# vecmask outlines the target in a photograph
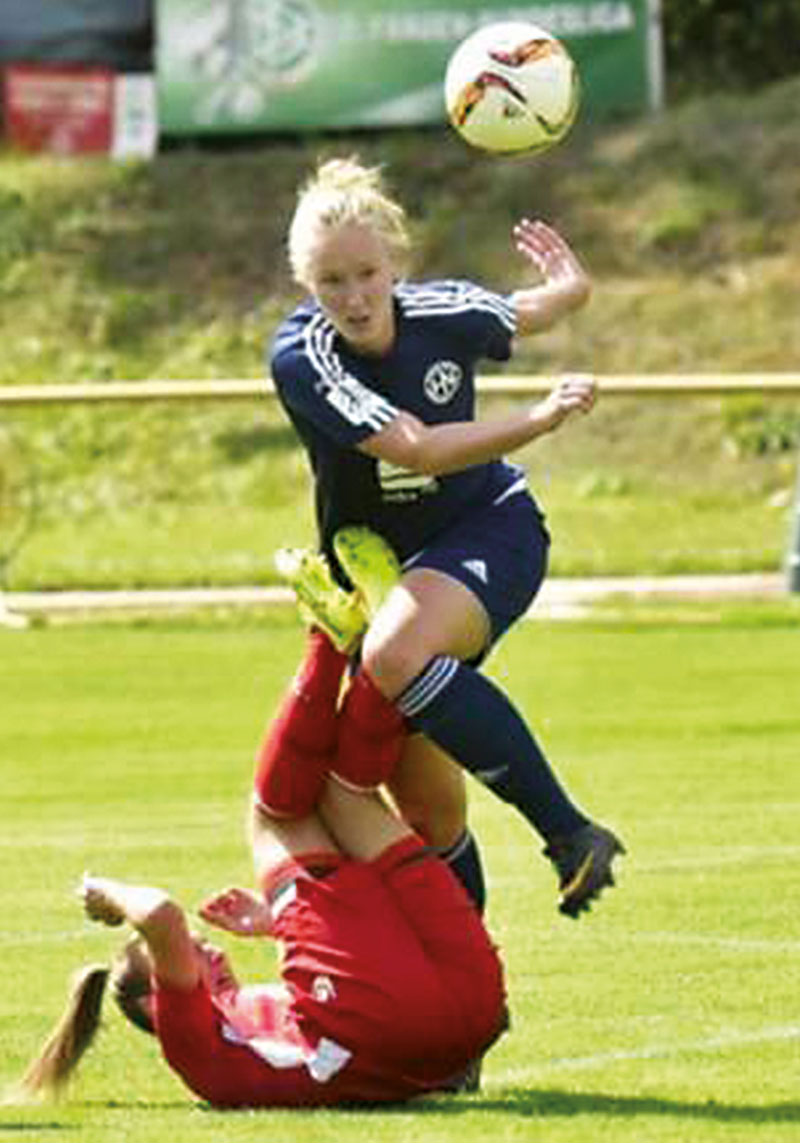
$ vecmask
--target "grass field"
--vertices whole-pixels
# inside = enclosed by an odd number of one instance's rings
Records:
[[[473,824],[483,844],[490,888],[489,922],[506,960],[514,1027],[487,1059],[483,1092],[379,1111],[224,1113],[198,1107],[160,1062],[156,1047],[108,1006],[104,1031],[66,1102],[51,1107],[0,1106],[0,1136],[38,1143],[287,1143],[485,1143],[793,1143],[800,1135],[796,1073],[800,948],[795,919],[800,737],[797,598],[763,605],[613,605],[576,624],[523,623],[490,661],[490,670],[520,701],[575,795],[628,842],[619,888],[576,925],[556,914],[554,875],[513,813],[473,786]],[[507,237],[514,219],[529,211],[553,221],[576,244],[596,283],[591,307],[524,349],[512,367],[523,372],[746,372],[795,369],[800,345],[796,306],[800,77],[748,95],[700,98],[637,122],[585,128],[535,164],[473,155],[449,133],[397,132],[267,144],[224,152],[179,147],[146,164],[72,163],[0,153],[0,386],[93,380],[260,376],[265,342],[296,293],[286,274],[284,239],[296,187],[318,154],[359,150],[368,162],[383,162],[414,220],[420,276],[465,275],[505,290],[520,284]],[[164,884],[190,907],[211,889],[250,876],[242,828],[254,746],[300,652],[301,631],[286,613],[0,631],[0,749],[3,807],[0,943],[7,968],[0,999],[0,1091],[18,1075],[60,1010],[73,969],[111,954],[119,937],[84,923],[72,890],[84,869]],[[39,502],[34,529],[7,567],[0,526],[0,585],[14,589],[267,583],[274,547],[311,538],[307,467],[277,410],[251,405],[9,410],[2,421],[25,445]],[[786,550],[797,479],[798,403],[748,399],[669,401],[602,401],[592,417],[521,454],[554,532],[552,571],[560,575],[777,570]],[[272,949],[227,941],[246,979],[274,970]]]
[[[490,663],[491,672],[519,699],[575,794],[594,814],[616,826],[629,844],[619,888],[576,925],[556,914],[553,876],[524,826],[475,787],[473,823],[483,842],[490,886],[490,924],[505,953],[514,1027],[488,1058],[482,1094],[436,1098],[410,1108],[375,1111],[219,1113],[198,1108],[159,1062],[155,1046],[108,1007],[105,1029],[67,1101],[55,1107],[0,1107],[0,1132],[21,1140],[87,1143],[287,1140],[300,1143],[425,1140],[662,1143],[797,1140],[800,1123],[796,1073],[800,973],[795,916],[800,733],[797,702],[797,602],[758,607],[650,610],[571,624],[526,623],[516,629]],[[60,1010],[70,972],[88,960],[107,958],[119,937],[84,923],[71,890],[83,869],[161,882],[191,907],[209,889],[249,876],[241,826],[254,744],[298,656],[302,633],[287,616],[167,621],[138,626],[108,623],[0,634],[1,738],[4,802],[1,940],[7,981],[0,993],[0,1087],[16,1076]],[[230,942],[246,979],[272,971],[272,952]]]

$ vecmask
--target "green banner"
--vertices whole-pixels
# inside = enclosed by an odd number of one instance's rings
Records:
[[[445,120],[442,88],[444,72],[451,52],[464,37],[482,25],[505,19],[534,22],[565,41],[580,68],[583,92],[582,116],[599,117],[653,108],[659,101],[657,0],[582,0],[522,5],[463,0],[158,0],[156,11],[159,126],[166,136],[432,124]]]

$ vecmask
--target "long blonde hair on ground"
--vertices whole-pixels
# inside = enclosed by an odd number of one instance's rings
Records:
[[[80,970],[73,980],[67,1004],[58,1022],[46,1040],[35,1059],[31,1062],[16,1089],[21,1098],[56,1097],[61,1093],[81,1059],[94,1040],[100,1021],[103,997],[110,970],[106,965],[89,965]]]
[[[306,288],[310,287],[310,268],[312,248],[321,231],[352,223],[372,228],[385,241],[398,275],[404,274],[407,268],[411,243],[405,209],[391,195],[386,187],[380,167],[365,167],[356,156],[322,162],[308,181],[301,187],[294,215],[289,228],[288,243],[289,262],[295,279]]]
[[[150,994],[151,988],[148,964],[141,939],[134,936],[124,947],[112,966],[94,964],[83,967],[73,978],[66,1006],[59,1020],[15,1087],[6,1096],[4,1102],[22,1102],[38,1098],[55,1098],[62,1094],[79,1063],[94,1041],[100,1025],[104,994],[109,980],[115,1001],[126,1018],[145,1031],[153,1033],[153,1025],[142,1004],[142,999]]]

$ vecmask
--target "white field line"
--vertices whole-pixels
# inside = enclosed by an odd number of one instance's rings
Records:
[[[50,932],[37,932],[31,931],[14,933],[8,932],[0,932],[0,945],[15,946],[25,946],[77,941],[84,940],[89,932],[88,927],[79,927],[74,929]]]
[[[601,1069],[620,1062],[631,1062],[673,1058],[696,1053],[713,1053],[756,1044],[788,1041],[800,1038],[800,1023],[781,1025],[768,1025],[748,1031],[734,1029],[709,1037],[644,1046],[638,1049],[624,1049],[582,1056],[556,1058],[522,1068],[504,1071],[501,1082],[515,1084],[530,1083],[538,1077],[551,1072],[582,1071]]]
[[[607,945],[632,944],[647,944],[703,947],[731,953],[797,956],[800,952],[800,941],[729,937],[721,935],[657,931],[648,933],[633,933],[616,931],[606,931],[599,937],[593,933],[592,940],[596,944],[600,941]],[[95,931],[94,928],[83,927],[64,931],[57,931],[52,933],[25,931],[17,932],[0,932],[0,945],[26,945],[50,943],[65,940],[78,940]],[[543,940],[552,936],[552,931],[541,933]]]
[[[722,866],[755,864],[762,861],[771,862],[786,860],[797,860],[800,855],[800,845],[777,845],[773,846],[744,846],[705,850],[699,853],[671,856],[636,862],[636,872],[655,873],[667,870],[677,870],[684,869],[693,870],[714,869]]]
[[[611,928],[584,933],[585,942],[595,947],[618,949],[633,945],[651,945],[709,949],[718,954],[723,953],[746,956],[751,955],[784,957],[800,955],[800,939],[775,939],[767,937],[748,937],[718,933],[684,932],[673,930],[657,930],[642,932]],[[536,935],[540,945],[559,940],[555,930],[550,927],[539,929]],[[581,939],[577,933],[572,939],[577,942]]]
[[[628,858],[633,864],[629,866],[633,875],[656,875],[670,871],[697,871],[712,870],[728,866],[742,866],[768,862],[797,861],[800,856],[800,845],[777,845],[773,846],[746,846],[711,849],[679,856],[665,856],[651,855],[650,859]],[[525,870],[492,875],[490,888],[496,890],[500,887],[511,887],[527,884]],[[792,802],[775,807],[781,811],[796,812],[796,805]],[[627,867],[623,864],[622,871],[624,876]]]
[[[716,952],[728,952],[738,954],[758,954],[799,956],[800,952],[800,940],[747,937],[710,933],[667,931],[634,932],[618,929],[610,929],[598,934],[591,934],[591,942],[619,947],[626,944],[648,944],[696,947],[712,949]]]
[[[800,940],[766,938],[667,930],[640,932],[617,929],[605,929],[586,935],[594,945],[614,946],[631,945],[648,945],[703,948],[726,954],[748,956],[796,957],[800,955]],[[47,932],[22,931],[18,932],[0,932],[0,946],[21,946],[82,939],[95,930],[91,927],[84,926],[65,931]],[[203,894],[206,887],[202,884],[182,883],[183,892]],[[550,927],[540,930],[539,937],[542,943],[553,940],[554,934]],[[492,885],[496,892],[498,882]],[[524,991],[524,984],[518,986]]]

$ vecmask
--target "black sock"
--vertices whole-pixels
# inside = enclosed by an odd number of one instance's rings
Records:
[[[449,866],[463,886],[479,912],[483,914],[486,903],[486,887],[480,851],[475,839],[469,830],[465,829],[457,841],[447,849],[437,851],[439,855]]]
[[[570,799],[554,774],[546,758],[518,712],[501,690],[492,681],[469,666],[451,657],[441,656],[434,658],[397,700],[397,704],[415,732],[423,732],[499,797],[513,805],[547,842],[572,833],[589,821]]]

